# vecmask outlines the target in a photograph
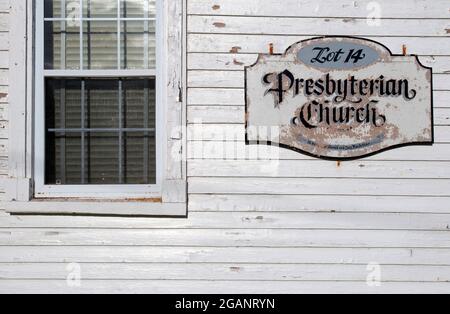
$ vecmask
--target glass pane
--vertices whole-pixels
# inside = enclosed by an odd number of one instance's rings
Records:
[[[124,184],[156,184],[155,145],[155,137],[148,133],[125,133],[124,140]]]
[[[156,14],[156,0],[121,0],[121,7],[122,17],[135,18],[155,18]]]
[[[61,0],[44,0],[44,16],[47,18],[58,18],[62,17],[61,12]]]
[[[121,23],[121,69],[143,69],[154,68],[156,67],[155,30],[155,21],[126,21]]]
[[[85,97],[86,109],[86,113],[88,121],[87,127],[92,128],[119,128],[119,99],[118,80],[86,80],[86,93]]]
[[[68,128],[81,128],[81,80],[63,79],[46,80],[46,103],[51,105],[46,108],[47,113],[46,120],[47,128],[55,129]]]
[[[83,17],[94,18],[117,18],[118,14],[117,7],[118,0],[83,0]]]
[[[125,121],[124,119],[125,128],[155,128],[155,80],[151,79],[145,80],[141,79],[133,80],[132,79],[124,81],[123,86]]]
[[[52,79],[46,79],[46,184],[154,184],[156,180],[155,128],[155,79],[132,79],[128,80],[108,79]],[[123,119],[119,119],[120,107]]]
[[[117,54],[118,54],[117,29],[117,22],[113,21],[97,21],[93,22],[84,22],[83,31],[83,55],[84,69],[117,69],[118,65]]]
[[[77,134],[48,133],[46,140],[47,143],[46,148],[46,184],[54,184],[58,185],[69,184],[79,184],[82,182],[81,173],[81,136]]]
[[[88,157],[88,184],[119,184],[119,140],[118,133],[89,133],[87,140],[88,151],[86,152]]]
[[[80,15],[80,0],[44,0],[44,14],[45,18],[62,18],[79,19]]]
[[[45,58],[45,69],[80,69],[80,48],[79,25],[71,21],[68,22],[45,22],[44,30],[45,34],[44,52]]]

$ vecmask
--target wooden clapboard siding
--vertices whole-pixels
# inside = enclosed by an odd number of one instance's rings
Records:
[[[219,71],[223,70],[234,71],[242,71],[244,66],[249,66],[256,62],[258,55],[256,54],[234,53],[189,53],[188,68],[190,70],[202,70],[206,71],[215,70]],[[434,73],[441,74],[450,74],[450,56],[420,56],[419,58],[422,63],[427,66],[433,67]]]
[[[292,17],[347,17],[366,18],[371,10],[368,5],[372,0],[365,0],[354,2],[339,2],[332,0],[324,0],[320,1],[310,0],[301,1],[295,0],[283,0],[283,5],[281,6],[279,0],[264,0],[264,5],[261,5],[261,0],[248,0],[244,1],[236,0],[197,0],[193,1],[188,1],[188,10],[191,15],[202,15],[206,16],[210,15],[261,16]],[[406,6],[404,1],[400,0],[394,0],[390,1],[380,1],[382,17],[385,18],[448,18],[448,2],[445,0],[435,0],[431,3],[426,0],[411,0]]]
[[[384,27],[370,29],[365,22],[368,0],[344,3],[332,0],[310,1],[283,0],[282,7],[276,0],[188,0],[187,68],[188,88],[188,138],[189,219],[49,216],[12,216],[0,211],[0,292],[141,293],[303,293],[325,292],[334,293],[447,293],[450,289],[450,92],[450,55],[449,38],[445,30],[450,23],[448,0],[414,0],[406,6],[402,0],[381,0]],[[243,67],[255,62],[258,53],[267,53],[269,43],[274,43],[275,51],[280,53],[294,42],[331,31],[347,35],[365,35],[386,44],[394,53],[401,53],[404,43],[409,52],[419,54],[421,62],[434,69],[436,135],[439,143],[432,147],[408,147],[384,153],[359,161],[338,163],[318,160],[283,149],[266,146],[246,146],[243,140],[244,106]],[[8,150],[8,100],[0,97],[0,174],[6,175]],[[10,85],[7,29],[0,27],[0,90]],[[369,262],[381,265],[382,287],[369,287],[366,283]],[[65,281],[69,273],[68,263],[80,263],[82,287],[69,287]],[[9,1],[0,0],[0,15],[9,12]],[[0,199],[7,183],[7,179],[0,179]],[[285,33],[280,26],[270,25],[274,20],[288,28]],[[198,132],[195,128],[200,121],[206,130]],[[237,133],[235,138],[227,138],[224,132]]]
[[[8,228],[0,232],[0,246],[131,246],[138,250],[140,246],[182,247],[186,246],[207,247],[305,247],[368,248],[450,248],[448,231],[380,230],[299,229],[214,229],[206,226],[202,229],[104,229],[81,228],[71,229],[69,225],[64,228],[57,229],[41,228]],[[71,218],[66,220],[70,224]]]
[[[167,280],[85,280],[80,287],[76,286],[68,289],[68,284],[62,280],[4,280],[0,289],[1,293],[10,293],[16,291],[23,293],[38,294],[46,292],[55,293],[63,292],[77,294],[120,293],[128,294],[135,293],[157,293],[186,294],[186,290],[191,294],[219,294],[229,290],[234,294],[246,294],[250,291],[257,294],[309,294],[326,293],[330,294],[353,293],[357,294],[366,293],[380,294],[385,293],[398,293],[402,291],[413,294],[434,293],[449,293],[450,283],[440,282],[429,283],[425,282],[412,283],[408,282],[386,282],[381,287],[368,287],[365,281],[311,281],[307,282],[295,281],[256,281],[208,280]]]
[[[194,33],[188,35],[188,53],[227,53],[234,52],[255,54],[268,52],[270,43],[274,44],[274,53],[284,53],[287,48],[295,42],[311,38],[311,36],[300,36],[294,35],[290,36],[284,35],[261,35],[257,34],[253,35],[225,34],[198,34]],[[400,37],[402,36],[390,37],[382,36],[378,37],[362,36],[363,37],[381,42],[389,48],[394,54],[402,54],[402,46],[406,45],[408,51],[413,52],[418,55],[433,56],[449,56],[450,54],[446,46],[448,41],[448,37]],[[357,35],[348,32],[347,35]]]
[[[169,247],[143,246],[138,249],[128,246],[103,246],[99,247],[88,246],[5,246],[0,249],[0,263],[32,263],[38,261],[42,263],[69,263],[73,262],[86,263],[169,263],[213,263],[220,264],[224,263],[280,264],[312,264],[367,265],[375,260],[384,265],[425,265],[448,266],[450,258],[450,249],[403,248],[305,248],[299,247],[295,248],[245,247]]]
[[[309,213],[316,215],[335,213],[348,213],[348,220],[355,222],[355,226],[364,227],[364,223],[358,220],[359,213],[369,213],[380,217],[388,212],[397,214],[420,213],[421,219],[417,222],[424,225],[437,214],[450,215],[449,173],[445,170],[450,159],[450,110],[450,63],[448,29],[450,24],[449,5],[444,1],[416,1],[407,8],[402,1],[385,1],[381,3],[383,13],[380,27],[369,26],[366,20],[368,1],[344,4],[334,1],[286,1],[281,6],[270,0],[263,5],[257,0],[241,1],[197,0],[188,2],[189,13],[188,32],[188,141],[189,209],[193,215],[200,212],[252,213],[262,221],[267,218],[266,214]],[[417,54],[424,65],[433,67],[434,76],[436,145],[432,147],[408,147],[374,156],[361,161],[338,163],[317,160],[283,149],[259,146],[246,146],[243,141],[245,117],[244,98],[244,67],[255,63],[258,53],[268,53],[271,42],[276,53],[281,53],[294,42],[321,35],[348,35],[365,37],[381,42],[390,48],[393,53],[400,54],[404,44],[409,53]],[[317,244],[323,239],[321,231],[313,228],[309,234],[317,236],[310,242]],[[343,234],[335,234],[337,241],[330,246],[335,247],[339,243],[351,246]],[[367,234],[354,233],[355,238],[365,242]],[[447,226],[442,235],[449,238]],[[406,245],[397,237],[399,247]],[[331,226],[322,228],[334,233]],[[399,228],[395,226],[391,230],[396,233]],[[376,243],[384,248],[389,244]],[[322,216],[319,220],[323,222],[328,220]],[[382,219],[382,224],[388,224],[388,220]],[[318,220],[312,225],[321,225]]]
[[[242,66],[242,71],[225,71],[203,70],[204,71],[196,70],[190,70],[188,77],[188,83],[191,88],[243,88],[244,82],[244,72]],[[450,73],[448,74],[434,74],[433,79],[433,87],[435,91],[450,91]]]
[[[310,160],[306,160],[302,162],[294,160],[286,160],[282,162],[273,162],[266,160],[233,160],[193,160],[189,162],[188,168],[191,176],[200,177],[210,177],[212,176],[223,177],[231,176],[236,177],[270,177],[293,178],[366,178],[394,179],[401,177],[407,179],[450,179],[450,162],[441,162],[439,170],[433,163],[420,161],[413,161],[409,162],[401,161],[355,161],[336,164],[331,167],[329,161]]]
[[[236,143],[231,141],[226,142],[220,141],[192,141],[188,143],[188,159],[203,159],[212,160],[216,159],[225,160],[275,160],[312,160],[313,158],[304,155],[300,155],[292,151],[271,146],[265,146],[247,145],[243,142]],[[366,158],[365,160],[394,161],[423,161],[427,162],[436,161],[450,161],[450,144],[435,144],[434,146],[406,147],[386,152]]]
[[[385,196],[359,196],[355,202],[355,196],[337,195],[277,195],[273,194],[257,195],[247,195],[244,197],[238,194],[233,195],[227,194],[190,194],[190,211],[241,211],[243,210],[251,212],[348,212],[352,213],[363,212],[378,213],[389,212],[400,213],[404,212],[409,213],[415,212],[424,214],[439,213],[448,214],[448,207],[447,205],[450,201],[450,197],[438,197]],[[422,216],[423,219],[428,216]]]
[[[0,0],[0,12],[8,13],[10,9],[10,0]]]
[[[387,19],[381,20],[379,26],[375,26],[368,24],[366,18],[298,18],[276,17],[238,17],[224,16],[220,17],[202,16],[191,16],[188,27],[189,33],[201,33],[234,34],[238,34],[289,35],[299,36],[304,35],[332,35],[341,34],[347,32],[351,29],[351,35],[364,36],[403,36],[407,37],[411,36],[411,29],[414,28],[414,36],[421,37],[445,37],[450,24],[448,19]]]
[[[307,229],[312,230],[316,229],[359,230],[409,230],[446,231],[450,222],[450,215],[434,213],[426,222],[422,221],[423,213],[375,213],[365,212],[353,213],[318,212],[272,212],[258,213],[258,214],[245,211],[223,212],[225,211],[212,212],[192,210],[189,219],[176,219],[162,218],[158,220],[143,219],[125,220],[118,218],[105,219],[76,217],[71,219],[71,229],[80,229],[88,227],[95,230],[116,229],[145,230],[170,229],[195,230],[207,228],[216,229]],[[52,228],[59,229],[67,227],[67,217],[52,217],[44,218],[23,217],[23,219],[11,219],[7,217],[0,217],[0,223],[2,227],[27,229],[40,228]]]
[[[322,265],[297,264],[293,265],[279,264],[241,264],[237,263],[229,264],[214,264],[204,263],[200,264],[186,263],[168,263],[136,264],[110,263],[90,263],[81,265],[83,280],[197,280],[201,281],[208,280],[219,280],[242,281],[248,280],[257,281],[272,281],[285,282],[289,281],[304,282],[329,280],[340,281],[365,281],[367,274],[367,265]],[[426,267],[409,265],[385,265],[383,269],[383,274],[391,282],[448,282],[450,278],[450,268],[446,266],[430,266]],[[67,273],[67,265],[62,263],[56,264],[52,263],[44,264],[20,263],[5,263],[0,269],[0,276],[11,280],[26,278],[32,280],[65,280]],[[47,272],[50,267],[53,272]]]

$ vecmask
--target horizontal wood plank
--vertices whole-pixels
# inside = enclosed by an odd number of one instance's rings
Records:
[[[9,67],[9,55],[8,51],[0,51],[0,69],[8,69]]]
[[[218,247],[320,247],[351,248],[355,247],[396,248],[450,248],[450,232],[434,231],[349,230],[298,230],[292,229],[288,230],[274,229],[270,230],[264,229],[234,229],[230,230],[214,229],[193,229],[180,231],[176,229],[148,230],[119,230],[115,229],[105,230],[77,229],[9,229],[0,231],[0,246],[88,246],[133,246],[137,248],[141,246],[174,246]]]
[[[0,69],[0,85],[6,85],[6,87],[9,83],[9,71],[5,69]]]
[[[188,87],[195,88],[244,88],[244,71],[189,71],[188,76]],[[450,91],[450,74],[434,74],[433,77],[433,89],[437,91],[442,90]]]
[[[268,53],[271,42],[274,48],[274,53],[284,53],[286,49],[296,42],[308,39],[312,37],[311,35],[307,36],[265,35],[250,35],[228,34],[188,34],[188,52],[213,53],[227,53],[231,52],[236,53]],[[387,46],[394,54],[402,54],[403,45],[406,45],[407,50],[410,54],[434,56],[449,56],[450,54],[447,48],[449,38],[443,37],[366,37],[375,40]]]
[[[450,180],[446,179],[439,180],[433,179],[419,179],[415,180],[401,179],[351,179],[329,178],[245,178],[230,177],[224,178],[212,177],[208,178],[198,177],[193,177],[189,179],[190,193],[205,194],[268,194],[295,195],[299,194],[308,195],[371,195],[384,196],[388,195],[395,196],[450,196]]]
[[[0,0],[0,11],[7,12],[9,11],[10,7],[10,0]]]
[[[188,143],[188,159],[199,159],[206,160],[210,159],[231,160],[313,160],[313,158],[287,149],[272,146],[260,145],[247,145],[243,142],[235,143],[231,141],[226,142],[220,141],[192,141]],[[450,161],[450,144],[436,144],[433,146],[419,146],[405,147],[384,152],[367,158],[366,160],[384,160],[407,161]]]
[[[272,213],[234,212],[208,212],[204,211],[196,212],[191,212],[188,219],[159,218],[161,219],[136,218],[132,219],[95,217],[37,217],[33,216],[17,217],[0,217],[0,228],[5,231],[11,228],[33,229],[38,228],[57,228],[62,229],[69,228],[90,229],[94,230],[101,229],[201,229],[306,229],[314,230],[319,229],[384,230],[426,230],[447,231],[450,224],[450,211],[446,214],[434,214],[426,215],[427,219],[423,221],[424,214],[398,213],[334,213],[331,207],[329,212],[276,212]]]
[[[350,28],[352,36],[447,36],[447,31],[450,27],[450,19],[393,19],[381,20],[379,25],[375,26],[368,23],[367,18],[309,18],[265,17],[231,16],[192,16],[189,18],[188,29],[188,33],[240,34],[283,35],[305,35],[320,36],[327,35],[348,34]]]
[[[450,211],[448,205],[450,201],[450,197],[421,197],[387,196],[357,196],[325,195],[277,195],[273,194],[261,195],[199,194],[190,194],[189,212],[204,211],[241,211],[243,210],[251,212],[305,212],[365,212],[376,213],[383,212],[434,213],[439,213],[448,214]],[[429,216],[423,216],[425,219]]]
[[[133,247],[89,247],[23,246],[13,247],[0,247],[0,263],[70,263],[74,262],[81,263],[210,263],[240,263],[279,264],[368,264],[375,261],[383,265],[450,265],[450,249],[385,248],[241,248],[217,248],[211,247],[207,248],[189,247],[141,247],[137,249]]]
[[[103,264],[95,263],[83,264],[79,264],[83,280],[219,280],[242,281],[248,280],[259,281],[323,281],[327,280],[340,281],[365,281],[369,273],[366,265],[309,265],[301,264],[291,265],[269,264],[265,265],[257,264],[162,264],[155,263],[151,264]],[[393,282],[450,282],[450,267],[442,266],[383,265],[379,268],[382,273],[382,281]],[[16,279],[26,279],[65,280],[69,272],[67,263],[37,264],[27,263],[15,264],[7,263],[0,266],[0,276],[3,280]]]
[[[28,294],[58,294],[62,293],[73,294],[96,294],[103,293],[134,294],[138,293],[147,294],[185,294],[187,290],[192,294],[221,294],[225,291],[231,291],[235,294],[292,294],[293,292],[301,294],[321,294],[325,293],[334,294],[377,294],[400,293],[416,294],[447,293],[450,289],[450,283],[441,282],[437,283],[412,283],[390,282],[384,283],[379,287],[369,287],[366,282],[338,282],[334,281],[308,282],[239,281],[237,285],[236,281],[191,281],[169,280],[132,280],[128,281],[120,280],[83,280],[81,287],[69,287],[65,280],[0,280],[0,293],[9,294],[13,293]]]
[[[9,33],[7,32],[0,32],[0,51],[6,52],[9,48]]]
[[[258,54],[246,54],[224,53],[190,53],[188,56],[188,70],[215,70],[222,71],[220,70],[236,71],[243,70],[245,66],[249,66],[255,63],[258,57]],[[433,73],[450,74],[450,56],[420,56],[419,58],[422,64],[433,68]]]
[[[260,0],[190,0],[188,3],[188,14],[193,15],[209,15],[268,16],[291,17],[355,17],[366,18],[374,9],[370,6],[371,0],[364,0],[353,3],[351,2],[340,2],[332,0],[321,0],[320,2],[313,0],[298,1],[296,0],[283,0],[283,6],[276,0],[265,0],[262,6]],[[447,0],[433,0],[432,6],[428,0],[412,0],[407,6],[403,0],[383,0],[376,3],[380,5],[381,14],[381,18],[448,18],[448,14],[449,6]]]
[[[269,177],[292,178],[399,178],[422,179],[450,179],[450,162],[442,162],[436,163],[426,162],[384,161],[367,161],[363,160],[357,161],[343,162],[338,164],[334,162],[315,160],[288,160],[280,162],[267,160],[192,160],[188,164],[188,172],[191,177]]]
[[[9,13],[4,11],[0,10],[0,32],[8,32],[9,30]]]

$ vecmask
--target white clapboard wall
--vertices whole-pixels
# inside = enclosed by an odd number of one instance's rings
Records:
[[[350,292],[363,293],[450,292],[450,2],[446,0],[378,0],[382,7],[381,27],[367,26],[367,1],[303,0],[187,0],[188,136],[189,219],[135,219],[96,217],[11,217],[0,210],[0,292],[77,292],[279,293]],[[317,35],[353,35],[367,37],[381,42],[398,54],[406,44],[408,52],[419,54],[423,64],[434,67],[436,145],[432,147],[411,147],[392,151],[359,161],[338,163],[317,160],[289,151],[266,147],[255,154],[255,148],[244,146],[244,66],[254,63],[258,53],[267,53],[270,42],[279,54],[294,42]],[[0,173],[7,175],[8,69],[8,0],[0,0]],[[66,284],[66,279],[79,269],[69,263],[78,263],[81,271],[81,287]],[[376,274],[380,264],[381,286],[368,286],[366,280]],[[200,120],[203,124],[200,132],[195,126]],[[237,131],[237,136],[227,136]]]

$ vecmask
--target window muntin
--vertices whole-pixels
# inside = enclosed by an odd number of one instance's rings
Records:
[[[156,104],[158,91],[156,82],[157,64],[156,0],[45,0],[43,11],[42,39],[44,43],[42,71],[42,85],[45,90],[40,110],[44,141],[36,141],[44,144],[36,161],[38,196],[60,195],[66,197],[73,191],[87,195],[106,190],[99,186],[108,186],[109,198],[116,191],[121,195],[149,196],[160,190],[159,139],[157,118],[161,113]],[[43,157],[39,166],[39,155]]]

